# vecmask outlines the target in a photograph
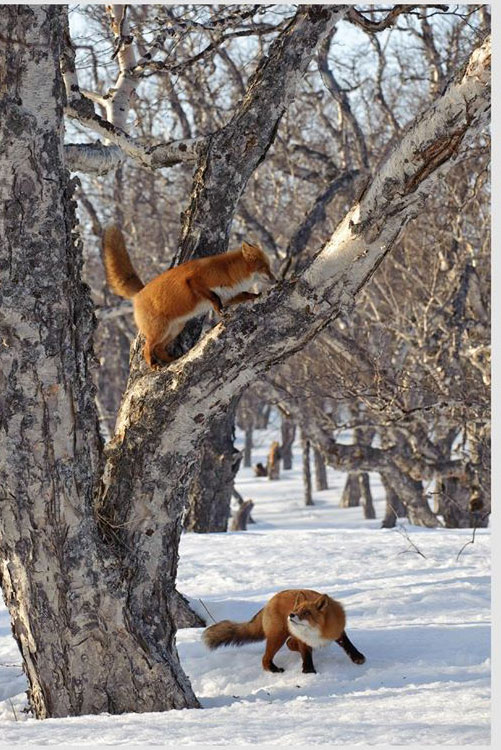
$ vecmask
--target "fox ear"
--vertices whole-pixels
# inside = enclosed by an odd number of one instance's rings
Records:
[[[245,260],[251,262],[256,260],[260,257],[261,253],[260,248],[243,241],[242,244],[242,253]]]
[[[306,600],[306,596],[303,591],[299,591],[296,596],[295,602],[294,605],[294,610],[301,602]]]
[[[316,606],[317,610],[321,611],[327,607],[328,601],[328,597],[327,595],[323,595],[318,598],[316,602]]]

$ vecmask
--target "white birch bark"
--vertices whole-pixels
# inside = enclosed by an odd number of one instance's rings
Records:
[[[91,375],[93,320],[91,299],[80,278],[81,248],[76,235],[72,187],[63,163],[62,82],[59,72],[62,6],[6,6],[0,15],[0,38],[17,40],[0,71],[0,126],[3,134],[0,155],[0,421],[0,579],[29,683],[29,701],[38,718],[106,712],[150,711],[199,705],[178,662],[171,614],[178,603],[174,590],[165,589],[166,612],[149,612],[156,623],[157,638],[148,643],[138,631],[128,605],[128,582],[123,578],[119,560],[98,534],[94,503],[102,467],[102,450]]]
[[[66,90],[66,115],[103,137],[104,143],[86,144],[68,144],[65,149],[66,162],[70,169],[87,173],[103,174],[117,167],[127,158],[133,158],[146,168],[155,169],[171,166],[186,161],[195,163],[205,143],[205,137],[162,143],[145,144],[130,137],[126,130],[128,116],[135,92],[141,80],[140,71],[136,64],[136,58],[125,5],[109,5],[108,9],[115,38],[119,71],[117,79],[108,92],[103,95],[81,91],[75,66],[75,54],[71,44],[67,16],[64,20],[65,28],[65,41],[61,57],[61,68]],[[98,102],[106,113],[105,119],[94,111],[93,101]],[[149,53],[149,60],[156,50],[154,44]]]

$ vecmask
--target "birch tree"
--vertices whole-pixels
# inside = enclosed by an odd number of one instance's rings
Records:
[[[2,507],[0,530],[2,587],[29,681],[30,702],[38,718],[102,712],[154,711],[198,705],[175,649],[175,610],[180,606],[175,581],[182,520],[203,442],[220,415],[257,378],[305,346],[340,314],[349,315],[357,296],[393,246],[404,225],[423,210],[427,196],[473,135],[486,125],[489,111],[490,40],[478,47],[439,97],[406,130],[324,247],[301,274],[278,285],[256,305],[220,322],[182,357],[162,371],[147,371],[140,360],[139,341],[112,440],[103,454],[92,382],[92,312],[88,292],[80,280],[81,250],[75,231],[71,182],[65,167],[62,114],[63,86],[58,60],[64,44],[64,10],[59,6],[8,6],[0,19],[0,40],[14,39],[0,77],[3,138],[1,173],[2,373],[1,489]],[[301,11],[289,31],[307,28],[310,51],[343,11],[333,7]],[[106,128],[105,154],[145,151],[112,125]],[[296,45],[283,62],[295,80],[303,66]],[[197,195],[210,185],[216,170],[198,174]],[[185,150],[169,143],[167,160],[184,157]],[[201,203],[201,213],[211,219],[209,194]],[[84,107],[75,88],[69,106]],[[92,160],[100,149],[76,149]],[[252,159],[263,155],[250,143]],[[117,41],[119,51],[127,41]]]

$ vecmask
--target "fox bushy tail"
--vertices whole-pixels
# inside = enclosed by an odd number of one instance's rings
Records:
[[[215,649],[224,645],[240,645],[245,643],[264,640],[265,636],[262,621],[262,609],[249,622],[243,623],[239,623],[227,620],[219,622],[205,629],[203,633],[203,639],[208,648]]]
[[[144,287],[144,286],[133,267],[127,250],[122,232],[117,226],[110,226],[105,229],[103,237],[103,256],[106,275],[108,284],[114,293],[127,299],[131,298]]]

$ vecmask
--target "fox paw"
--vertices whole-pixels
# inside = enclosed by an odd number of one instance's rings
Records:
[[[278,667],[273,663],[271,663],[269,667],[269,670],[274,673],[281,673],[285,671],[283,668]]]
[[[357,664],[361,664],[365,663],[366,659],[366,658],[363,654],[359,654],[357,655],[352,657],[352,661]]]

